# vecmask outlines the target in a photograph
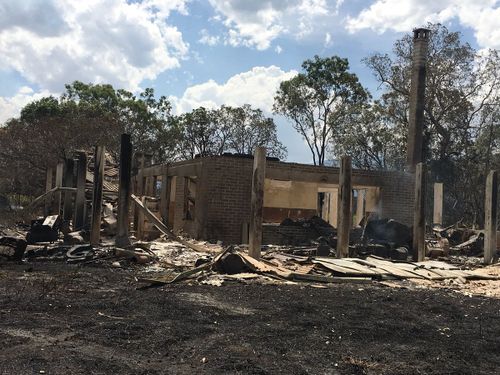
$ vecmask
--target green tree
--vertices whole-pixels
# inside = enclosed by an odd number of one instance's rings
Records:
[[[336,56],[323,58],[316,56],[312,59],[304,61],[302,65],[303,71],[291,79],[281,83],[274,102],[274,112],[281,115],[290,120],[296,131],[300,133],[307,143],[312,155],[314,165],[324,165],[328,146],[337,132],[341,131],[352,115],[360,110],[360,106],[365,103],[369,96],[367,90],[363,88],[355,74],[349,72],[348,60]]]
[[[221,146],[219,142],[218,131],[216,120],[216,115],[215,111],[200,107],[188,113],[180,115],[178,119],[181,133],[182,135],[179,150],[180,156],[185,159],[191,159],[198,155],[202,157],[216,155],[221,153]]]
[[[180,156],[184,158],[192,158],[196,155],[204,156],[221,155],[226,152],[245,154],[252,154],[257,146],[267,147],[268,155],[282,158],[286,157],[286,148],[278,141],[276,125],[272,118],[266,118],[260,109],[252,109],[250,105],[239,107],[220,106],[220,108],[211,110],[201,107],[179,116],[179,127],[182,134],[179,150]]]
[[[67,86],[65,93],[58,98],[48,97],[30,103],[23,108],[19,117],[8,121],[0,133],[0,158],[3,162],[0,166],[0,177],[13,191],[33,194],[42,190],[44,171],[49,166],[54,166],[59,160],[72,157],[74,150],[91,151],[96,144],[104,145],[111,152],[117,155],[118,151],[119,135],[123,132],[130,132],[136,150],[152,152],[156,161],[166,161],[175,156],[175,149],[178,136],[175,118],[170,113],[170,105],[165,98],[155,99],[153,89],[148,89],[137,97],[124,90],[116,90],[110,85],[101,85],[85,84],[77,81]]]
[[[252,109],[250,105],[246,104],[241,107],[234,107],[222,106],[217,112],[217,121],[221,134],[221,144],[224,144],[223,152],[232,152],[242,154],[252,154],[258,145],[266,147],[267,155],[283,159],[287,156],[287,151],[284,145],[278,140],[277,129],[273,119],[265,116],[260,109]]]
[[[334,156],[338,158],[343,155],[348,155],[352,157],[353,166],[357,168],[364,169],[400,170],[404,168],[405,164],[406,134],[398,123],[393,122],[379,102],[365,104],[356,116],[352,116],[350,121],[334,135],[334,143],[336,146],[334,150]]]

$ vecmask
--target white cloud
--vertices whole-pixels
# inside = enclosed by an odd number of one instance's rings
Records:
[[[297,38],[301,38],[311,33],[320,18],[335,14],[335,10],[330,10],[326,0],[267,0],[257,1],[235,0],[210,0],[211,4],[221,17],[222,22],[229,29],[225,42],[233,46],[241,46],[254,47],[261,51],[270,47],[272,41],[282,35],[291,35]]]
[[[9,119],[15,117],[19,115],[21,109],[26,105],[31,102],[52,95],[46,90],[35,93],[32,88],[26,86],[22,86],[14,96],[10,97],[0,97],[0,124],[2,124]]]
[[[181,59],[187,55],[189,45],[183,41],[181,31],[165,22],[170,13],[175,10],[181,13],[187,13],[185,5],[187,0],[145,0],[141,2],[128,2],[124,0],[51,0],[45,1],[27,0],[14,2],[1,2],[0,7],[0,63],[3,67],[14,69],[30,82],[50,91],[61,91],[63,84],[78,80],[97,83],[108,82],[120,87],[136,90],[143,79],[154,79],[162,71],[178,67]]]
[[[199,43],[204,44],[210,46],[214,46],[218,44],[219,42],[219,36],[209,34],[208,30],[204,29],[203,28],[200,32],[201,37],[200,38],[198,41]]]
[[[330,33],[328,31],[325,35],[324,46],[327,47],[331,46],[332,42],[332,38]]]
[[[278,44],[275,48],[275,52],[278,54],[282,54],[281,53],[283,50],[283,48],[279,45]]]
[[[183,113],[202,106],[209,108],[213,108],[218,107],[224,104],[231,106],[240,106],[244,104],[250,104],[256,108],[271,112],[275,94],[281,82],[290,79],[298,73],[293,70],[286,72],[275,66],[267,67],[255,67],[248,71],[233,76],[224,83],[220,84],[212,80],[187,88],[181,98],[173,97],[169,98],[173,104],[174,109],[177,114]]]
[[[456,19],[463,25],[472,29],[479,45],[483,47],[500,48],[500,30],[497,25],[500,18],[500,6],[498,0],[442,0],[438,1],[432,0],[377,0],[368,7],[364,9],[355,17],[348,17],[346,27],[352,33],[364,29],[371,29],[377,32],[382,33],[388,30],[393,30],[398,32],[409,31],[415,27],[422,26],[429,22],[446,22]]]

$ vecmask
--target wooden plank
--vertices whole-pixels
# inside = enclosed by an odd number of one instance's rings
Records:
[[[264,185],[266,165],[266,149],[263,147],[257,147],[254,154],[253,173],[252,182],[251,205],[249,236],[249,255],[255,259],[259,259],[261,255],[262,235],[263,202],[264,194]]]
[[[413,260],[420,262],[424,260],[425,254],[425,169],[423,163],[417,163],[415,171],[415,184],[414,207],[413,234]]]
[[[442,218],[443,214],[443,183],[434,183],[434,190],[433,213],[433,225],[437,225],[442,226],[443,222]]]
[[[131,136],[128,134],[122,134],[121,137],[120,156],[119,177],[118,205],[117,210],[117,234],[115,240],[116,246],[123,247],[128,247],[131,243],[129,237],[129,228],[130,224],[129,219],[131,184],[132,155],[133,151],[131,140]]]
[[[104,177],[105,157],[105,150],[104,146],[96,146],[94,156],[94,176],[92,205],[91,224],[90,245],[98,246],[100,242],[101,216],[102,206],[103,181]]]
[[[178,242],[196,251],[203,252],[208,252],[207,248],[196,244],[193,244],[189,242],[184,240],[176,235],[161,222],[159,218],[144,205],[139,198],[132,194],[131,196],[132,200],[139,209],[158,230],[164,234],[169,238]]]
[[[495,257],[497,245],[496,233],[497,223],[498,192],[498,172],[491,170],[488,175],[486,180],[485,203],[485,222],[484,253],[484,264],[490,264],[495,261]]]
[[[337,221],[338,225],[337,232],[337,258],[349,257],[349,235],[351,224],[351,208],[352,186],[351,182],[352,174],[351,158],[348,156],[343,156],[341,159],[341,165],[339,178],[338,199],[338,212]]]

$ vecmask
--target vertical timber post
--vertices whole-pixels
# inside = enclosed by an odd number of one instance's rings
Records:
[[[61,162],[57,164],[56,168],[55,183],[55,187],[57,188],[61,188],[63,183],[63,181],[64,163]],[[60,215],[61,211],[61,192],[60,190],[55,192],[53,204],[54,204],[53,210],[55,215]]]
[[[92,203],[91,226],[90,244],[95,246],[99,245],[100,239],[101,216],[102,204],[103,180],[104,176],[105,148],[102,146],[96,146],[94,156],[94,177],[93,192]]]
[[[349,257],[349,233],[351,226],[352,219],[351,212],[351,207],[352,187],[351,178],[352,174],[351,157],[347,156],[343,156],[341,159],[341,164],[339,178],[338,196],[337,237],[337,258]]]
[[[64,191],[63,212],[63,225],[64,229],[69,230],[69,226],[72,216],[73,192],[69,191]],[[64,180],[64,187],[73,187],[74,173],[74,160],[69,158],[65,160]]]
[[[162,182],[160,196],[160,210],[162,221],[165,225],[168,225],[169,209],[170,198],[171,192],[171,178],[168,177],[168,169],[167,172],[161,176],[161,180]]]
[[[485,201],[485,227],[484,250],[484,264],[490,264],[495,261],[495,256],[497,244],[497,238],[496,234],[497,230],[497,218],[498,196],[498,172],[493,170],[489,172],[486,182]]]
[[[443,183],[435,183],[434,186],[433,212],[433,224],[436,225],[442,226],[443,222]]]
[[[119,188],[118,197],[117,220],[117,234],[115,242],[118,247],[126,247],[130,245],[129,232],[129,211],[130,205],[131,183],[132,153],[132,146],[130,134],[122,134],[121,141],[119,175]]]
[[[85,152],[78,152],[76,162],[76,189],[75,206],[73,224],[73,230],[81,230],[85,225],[85,206],[86,202],[85,195],[86,180],[87,168],[87,156]]]
[[[420,262],[424,260],[425,256],[425,168],[421,162],[416,165],[415,174],[415,185],[414,208],[413,235],[413,260]]]
[[[140,199],[144,194],[144,178],[143,174],[144,174],[143,170],[145,167],[145,155],[142,153],[140,156],[138,171],[136,176],[135,193]],[[136,210],[134,204],[133,217],[134,217],[133,228],[137,233],[139,229],[139,217],[141,210]]]
[[[46,173],[46,186],[45,188],[46,192],[52,189],[53,175],[53,169],[51,168],[47,168]],[[54,197],[51,195],[45,198],[44,212],[44,216],[48,216],[50,213],[51,199]]]
[[[263,147],[257,147],[254,154],[251,202],[251,213],[249,233],[249,255],[255,259],[259,259],[261,254],[262,235],[263,204],[266,161],[266,149]]]
[[[426,68],[428,41],[430,30],[422,28],[413,30],[414,35],[413,42],[413,57],[411,77],[410,96],[409,121],[407,152],[407,167],[410,172],[414,172],[417,164],[423,161],[423,133],[424,119],[425,97]]]

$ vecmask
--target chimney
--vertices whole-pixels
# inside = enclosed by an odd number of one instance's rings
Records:
[[[410,96],[409,99],[410,106],[409,111],[409,125],[407,149],[407,168],[412,174],[415,170],[416,164],[422,161],[423,145],[423,129],[424,117],[425,95],[426,69],[428,41],[430,30],[423,28],[418,28],[413,30],[414,35],[413,42],[413,51]]]

